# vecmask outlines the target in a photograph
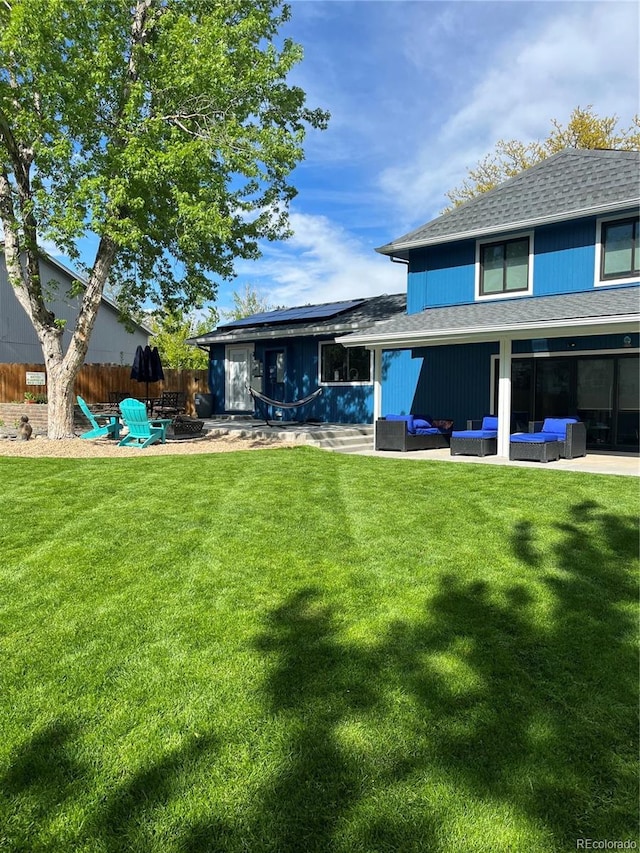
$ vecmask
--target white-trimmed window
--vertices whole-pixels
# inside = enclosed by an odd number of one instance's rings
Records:
[[[502,298],[514,295],[524,295],[532,293],[533,245],[533,235],[528,233],[495,241],[477,242],[476,247],[476,299],[489,299]]]
[[[370,383],[372,374],[371,367],[372,354],[370,350],[360,346],[346,348],[341,344],[330,342],[320,344],[320,383]]]
[[[598,221],[596,240],[596,284],[603,285],[625,283],[631,279],[640,279],[640,220],[634,216],[622,218],[609,218]]]

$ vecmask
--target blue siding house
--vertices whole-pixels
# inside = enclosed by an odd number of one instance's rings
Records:
[[[190,339],[190,343],[209,352],[209,386],[212,396],[212,415],[281,416],[289,419],[335,423],[372,423],[374,409],[374,374],[379,371],[374,359],[386,357],[386,353],[375,354],[363,346],[345,347],[336,341],[337,336],[373,327],[379,322],[407,314],[405,294],[395,294],[264,312],[221,325],[208,334]],[[249,388],[275,401],[287,404],[295,403],[321,389],[321,393],[305,406],[282,410],[278,405],[267,405],[254,399]]]
[[[437,417],[454,419],[456,428],[464,428],[467,419],[493,414],[499,417],[498,455],[508,457],[509,431],[545,417],[576,415],[587,424],[588,447],[613,450],[639,450],[640,197],[640,152],[630,151],[567,149],[533,166],[512,179],[376,250],[407,265],[407,312],[375,326],[336,339],[346,347],[368,347],[374,354],[374,416],[428,412]]]

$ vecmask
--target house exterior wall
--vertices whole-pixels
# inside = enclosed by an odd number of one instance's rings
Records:
[[[411,253],[408,274],[407,305],[407,313],[418,313],[426,308],[473,302],[474,293],[475,241],[467,240],[417,250]]]
[[[468,419],[480,420],[485,414],[496,413],[498,343],[483,343],[431,347],[386,352],[384,364],[391,364],[390,369],[383,371],[383,394],[382,415],[411,413],[454,419],[454,429],[464,429]],[[558,389],[558,404],[562,411],[549,411],[542,388],[532,383],[531,392],[538,402],[529,397],[527,402],[517,404],[514,392],[512,429],[527,429],[528,421],[549,416],[577,416],[587,421],[588,441],[593,439],[592,422],[596,415],[588,409],[575,384],[576,369],[568,363],[583,360],[611,363],[622,358],[637,358],[640,350],[640,333],[628,335],[608,335],[515,341],[513,347],[514,364],[523,359],[535,359],[540,368],[563,364],[573,378],[566,389]],[[616,389],[613,385],[609,391],[600,390],[596,392],[599,399],[603,394],[609,401],[605,418],[609,418],[611,436],[615,425],[620,449],[637,449],[640,429],[637,406],[617,412]]]
[[[3,256],[0,252],[0,363],[41,363],[43,359],[42,350],[32,324],[17,299],[8,278]],[[85,363],[131,365],[138,345],[145,346],[148,342],[148,334],[139,328],[130,334],[118,320],[117,310],[103,301],[92,333]],[[57,318],[67,320],[67,327],[63,334],[63,348],[67,348],[74,328],[79,304],[79,297],[69,297],[66,293],[73,279],[61,269],[42,259],[41,272],[44,289],[52,294],[49,303]]]
[[[433,417],[453,418],[456,430],[465,428],[467,419],[478,419],[492,411],[492,383],[493,359],[498,353],[498,343],[489,343],[430,347],[409,350],[386,350],[382,352],[382,414],[400,413],[429,414]],[[290,411],[293,418],[335,423],[370,423],[373,419],[373,385],[337,384],[323,386],[323,394],[303,409]],[[256,343],[255,357],[263,363],[268,350],[284,350],[286,378],[284,400],[289,401],[306,396],[318,387],[318,337],[273,339],[266,344]],[[640,349],[640,334],[629,336],[616,335],[538,339],[513,342],[514,356],[593,353],[597,351],[627,353]],[[225,345],[215,345],[210,348],[209,389],[212,394],[214,416],[228,413],[225,400]]]
[[[499,351],[496,343],[431,347],[386,352],[383,362],[383,415],[394,413],[401,414],[408,413],[430,415],[435,418],[454,419],[455,429],[464,429],[468,418],[479,418],[491,411],[491,356]]]
[[[423,365],[423,356],[416,351],[408,350],[388,350],[383,352],[381,376],[383,389],[382,400],[382,415],[393,414],[419,414],[418,410],[413,408],[416,403],[416,393]]]
[[[593,290],[596,285],[596,253],[597,219],[592,216],[535,228],[533,232],[533,290],[532,297]],[[471,303],[475,301],[475,276],[476,240],[464,240],[414,250],[410,254],[408,273],[407,313],[416,313],[426,308]],[[637,214],[637,210],[622,211],[615,217],[620,219]],[[639,283],[631,279],[626,284]],[[527,298],[514,295],[508,298]]]
[[[435,417],[454,419],[456,429],[465,428],[467,419],[478,419],[489,413],[496,413],[496,368],[499,345],[497,341],[492,343],[436,346],[385,353],[382,374],[382,415],[393,413],[429,414]],[[532,293],[520,296],[514,293],[503,298],[524,299],[568,293],[591,291],[601,287],[638,287],[638,280],[628,279],[608,285],[598,285],[599,272],[597,268],[599,220],[593,216],[541,226],[529,231],[533,236],[533,260]],[[468,239],[414,250],[409,255],[407,301],[407,313],[415,313],[431,308],[473,303],[476,299],[476,239]],[[579,368],[597,370],[601,364],[616,365],[625,357],[636,358],[640,345],[640,334],[620,334],[556,337],[512,341],[513,359],[533,357],[540,368],[546,365],[552,371],[537,369],[531,375],[545,383],[556,365],[572,377],[570,386],[558,398],[560,406],[576,404],[580,394],[589,398],[576,384]],[[587,420],[588,441],[593,441],[595,420],[610,417],[610,434],[629,447],[638,444],[638,409],[618,409],[616,401],[617,378],[607,393],[611,401],[606,412],[567,411],[562,414],[577,414]],[[531,400],[543,401],[530,404],[527,416],[533,417],[532,407],[542,409],[534,414],[536,418],[545,417],[545,391],[534,384]],[[616,220],[638,214],[630,208],[615,215]],[[518,231],[505,233],[505,239],[518,235]],[[493,238],[488,234],[481,242],[490,242]],[[617,365],[611,375],[619,376]],[[504,235],[496,233],[495,241]]]
[[[270,339],[266,341],[255,341],[255,359],[264,366],[269,352],[283,351],[285,355],[285,379],[282,399],[286,402],[298,400],[315,391],[319,386],[319,341],[333,341],[334,337],[301,336],[294,338]],[[373,419],[373,383],[359,384],[323,384],[323,393],[304,408],[287,410],[292,419],[309,420],[336,423],[370,423]],[[213,399],[213,415],[228,413],[225,397],[225,345],[220,344],[210,347],[209,384]],[[263,390],[266,395],[270,396],[267,379],[263,375]]]
[[[491,411],[491,355],[499,351],[496,343],[485,343],[426,348],[418,351],[424,358],[423,366],[415,392],[414,410],[429,414],[435,418],[449,418],[454,420],[454,429],[465,429],[467,418],[480,418]]]
[[[595,273],[595,250],[596,218],[590,218],[536,229],[534,233],[534,296],[541,296],[589,290],[594,289]]]

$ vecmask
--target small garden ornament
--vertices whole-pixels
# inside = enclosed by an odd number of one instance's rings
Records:
[[[19,439],[22,440],[27,441],[31,438],[33,430],[31,425],[29,422],[29,418],[25,415],[21,416],[21,421],[19,429]]]

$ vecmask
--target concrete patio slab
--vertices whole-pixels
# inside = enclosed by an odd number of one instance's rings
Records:
[[[515,461],[495,456],[476,457],[472,456],[451,456],[448,448],[420,451],[374,451],[373,446],[373,426],[365,424],[308,424],[294,422],[269,426],[262,421],[245,418],[205,419],[205,429],[255,436],[277,438],[282,441],[298,444],[309,444],[336,452],[348,452],[352,454],[417,461],[426,460],[457,464],[496,465],[515,467],[522,467],[640,477],[640,456],[635,453],[601,452],[588,452],[586,457],[581,457],[570,460],[562,459],[544,464],[530,461]],[[354,447],[354,433],[360,433],[360,444]]]

